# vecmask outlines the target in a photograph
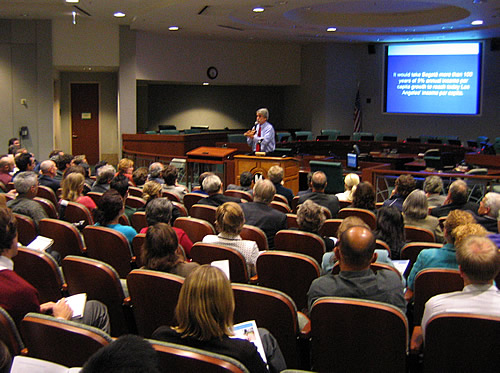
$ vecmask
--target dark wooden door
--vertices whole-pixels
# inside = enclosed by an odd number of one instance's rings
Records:
[[[99,85],[96,83],[71,83],[71,117],[72,139],[72,155],[85,154],[90,165],[99,162]]]

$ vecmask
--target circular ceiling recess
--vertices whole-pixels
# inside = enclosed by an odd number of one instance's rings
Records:
[[[298,23],[309,24],[334,25],[338,27],[352,28],[405,27],[440,24],[459,21],[470,16],[470,12],[460,7],[444,5],[439,3],[416,1],[401,1],[381,0],[372,2],[362,1],[354,1],[332,2],[320,5],[297,8],[284,13],[285,18]]]

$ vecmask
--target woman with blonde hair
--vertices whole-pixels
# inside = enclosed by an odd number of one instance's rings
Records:
[[[345,190],[344,192],[336,194],[337,198],[342,201],[347,201],[352,202],[354,193],[358,184],[360,183],[360,179],[358,175],[354,173],[349,173],[351,174],[346,175],[344,180]]]
[[[132,186],[136,186],[133,180],[134,164],[134,162],[130,159],[126,158],[122,158],[119,162],[117,166],[117,172],[115,176],[121,174],[127,177],[129,181]]]
[[[214,244],[220,245],[232,248],[240,252],[245,259],[250,276],[255,275],[255,266],[257,258],[259,254],[259,249],[255,241],[243,240],[239,235],[245,222],[244,214],[240,206],[234,202],[226,202],[218,207],[216,211],[216,227],[219,234],[217,235],[208,235],[203,238],[203,243]]]
[[[161,326],[151,335],[153,339],[189,346],[228,356],[240,361],[250,372],[268,372],[265,364],[254,345],[249,341],[237,338],[230,338],[233,334],[233,317],[235,306],[234,297],[230,282],[220,269],[207,265],[203,265],[195,270],[187,277],[182,286],[175,311],[177,327]],[[271,372],[277,372],[286,369],[284,359],[275,339],[267,330],[259,328],[259,333],[263,343],[266,356]]]
[[[97,207],[92,198],[83,195],[84,184],[85,178],[81,173],[73,172],[66,175],[62,182],[62,192],[61,199],[71,202],[76,202],[81,204],[88,208],[92,213]]]
[[[142,197],[146,202],[146,204],[142,207],[137,209],[137,211],[145,211],[146,207],[148,203],[157,198],[160,198],[162,194],[162,185],[157,182],[153,181],[149,181],[144,184],[144,186],[142,192]]]

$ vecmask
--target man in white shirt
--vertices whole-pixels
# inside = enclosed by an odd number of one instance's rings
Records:
[[[256,115],[256,120],[255,125],[252,130],[247,131],[243,134],[247,137],[247,144],[251,147],[253,151],[260,152],[264,152],[269,153],[275,151],[275,133],[274,128],[268,121],[269,116],[269,112],[267,108],[262,108],[257,110]]]
[[[444,313],[467,313],[479,315],[500,317],[500,291],[494,284],[494,280],[500,270],[500,253],[497,247],[488,237],[470,236],[457,248],[456,254],[461,276],[465,282],[463,291],[442,294],[432,297],[426,304],[421,326],[415,327],[412,337],[411,350],[419,350],[425,338],[425,329],[430,319],[435,316]]]

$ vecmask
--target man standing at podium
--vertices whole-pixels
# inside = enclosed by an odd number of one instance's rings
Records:
[[[254,152],[264,152],[268,153],[275,150],[275,132],[273,126],[267,121],[269,116],[269,112],[267,108],[262,108],[257,110],[256,115],[256,121],[254,127],[248,131],[244,134],[247,138],[247,142]]]

